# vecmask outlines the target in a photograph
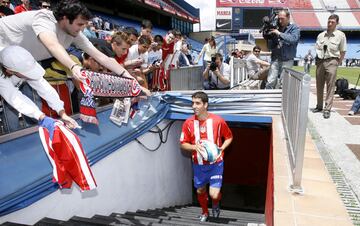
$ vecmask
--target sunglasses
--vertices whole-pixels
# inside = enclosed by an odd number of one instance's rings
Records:
[[[254,52],[261,52],[259,50],[255,50]]]
[[[42,8],[48,8],[48,9],[52,6],[48,5],[42,5]]]

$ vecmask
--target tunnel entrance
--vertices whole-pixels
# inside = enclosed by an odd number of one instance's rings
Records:
[[[269,168],[272,144],[272,123],[257,123],[227,122],[233,133],[233,141],[229,148],[225,150],[224,163],[224,172],[223,179],[221,208],[224,209],[258,213],[265,213],[265,208],[267,201],[267,194],[269,191],[268,180],[272,180],[272,164]],[[195,188],[193,190],[193,204],[198,205]],[[211,202],[209,199],[209,206],[211,209]],[[272,195],[272,190],[268,195]]]

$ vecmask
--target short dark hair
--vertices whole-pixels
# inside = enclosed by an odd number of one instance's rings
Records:
[[[139,37],[139,34],[137,30],[133,27],[127,27],[123,29],[123,33],[124,31],[128,36],[133,35],[137,37]]]
[[[60,1],[53,10],[53,14],[57,21],[58,21],[62,20],[65,15],[69,21],[71,25],[75,19],[79,16],[80,16],[84,19],[88,20],[92,19],[93,15],[92,14],[87,8],[84,4],[77,0],[63,0],[65,1]]]
[[[162,36],[160,35],[155,35],[153,41],[157,43],[161,42],[162,44],[164,41],[164,40]]]
[[[337,14],[333,14],[329,16],[328,20],[331,19],[335,19],[338,24],[339,22],[339,16]]]
[[[201,100],[204,104],[207,103],[208,103],[208,96],[205,92],[201,91],[197,91],[199,92],[194,92],[196,93],[192,94],[192,98],[197,98],[201,99]]]
[[[144,44],[151,45],[151,38],[147,35],[141,35],[139,39],[138,38],[138,43],[140,44]]]
[[[148,29],[153,29],[153,25],[151,21],[149,20],[144,19],[143,21],[142,19],[141,28],[145,29],[150,28]]]
[[[223,57],[221,53],[217,53],[214,55],[212,55],[216,58],[220,58],[221,61],[223,61]]]
[[[261,51],[261,47],[257,45],[254,47],[253,46],[253,51],[257,50]]]
[[[290,13],[288,9],[284,8],[285,9],[281,9],[277,12],[278,14],[282,12],[285,13],[286,17],[290,18]]]

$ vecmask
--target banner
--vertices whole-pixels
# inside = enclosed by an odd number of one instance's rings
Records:
[[[289,0],[216,0],[216,7],[288,7],[289,3]]]
[[[232,30],[237,31],[240,29],[241,29],[243,21],[242,23],[242,20],[243,16],[242,11],[240,7],[233,7],[232,10]]]
[[[231,23],[231,19],[216,19],[216,29],[217,31],[224,30],[231,30],[232,28]]]
[[[232,8],[228,7],[222,8],[221,6],[220,8],[216,8],[216,30],[232,30]]]

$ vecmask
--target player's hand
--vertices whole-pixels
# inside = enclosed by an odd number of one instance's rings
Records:
[[[80,65],[76,64],[77,65],[73,66],[71,71],[73,76],[76,80],[80,81],[80,82],[85,80],[87,77],[82,75],[81,71],[82,67]]]
[[[195,146],[195,150],[203,156],[206,156],[206,151],[204,147],[199,143],[198,142]]]
[[[67,115],[66,113],[63,113],[61,117],[62,121],[64,121],[64,122],[67,128],[68,127],[70,129],[81,128],[75,120]]]
[[[139,57],[139,58],[132,60],[132,65],[137,65],[135,66],[143,64],[143,59]]]
[[[151,94],[150,90],[149,90],[146,88],[141,86],[141,88],[142,92],[146,94],[146,96],[151,96]]]

